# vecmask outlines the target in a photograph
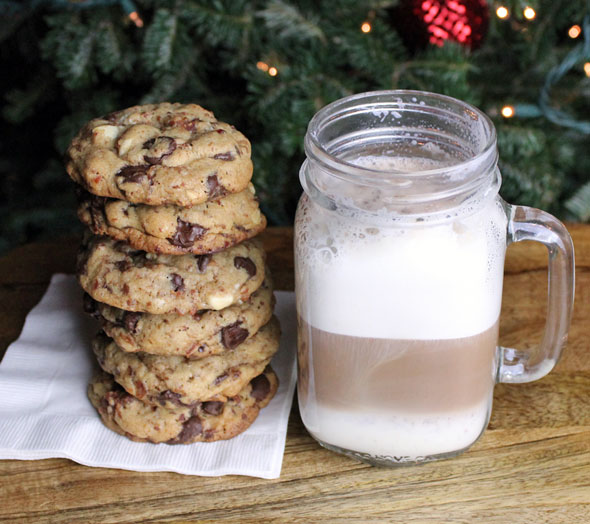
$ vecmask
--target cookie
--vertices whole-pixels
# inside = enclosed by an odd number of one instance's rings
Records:
[[[241,344],[234,350],[196,360],[190,360],[177,356],[160,356],[143,353],[128,353],[123,351],[110,339],[102,333],[96,336],[92,343],[93,350],[103,370],[113,375],[116,381],[130,394],[149,404],[172,408],[182,405],[192,405],[197,402],[213,400],[224,400],[235,395],[254,377],[262,372],[278,348],[280,336],[278,320],[274,318],[251,338]]]
[[[130,395],[114,381],[110,375],[102,373],[93,378],[88,388],[88,397],[108,428],[135,441],[174,444],[185,444],[197,442],[210,442],[232,438],[247,429],[257,417],[260,410],[266,406],[276,393],[278,386],[278,378],[269,366],[264,372],[251,380],[243,389],[225,402],[203,402],[190,407],[178,407],[172,410],[159,406],[150,406]]]
[[[66,169],[71,178],[92,193],[97,195],[152,205],[170,204],[188,207],[231,193],[236,193],[245,190],[252,175],[251,146],[246,137],[232,126],[216,120],[212,113],[195,104],[180,104],[163,103],[128,108],[90,121],[71,142],[66,154]]]
[[[258,234],[266,227],[266,219],[259,209],[253,186],[249,185],[246,190],[187,208],[170,205],[151,206],[95,196],[86,192],[81,195],[78,210],[78,218],[97,235],[107,235],[118,240],[126,241],[134,248],[154,253],[175,254],[183,254],[187,253],[204,254],[220,251]]]
[[[120,349],[127,352],[143,351],[152,354],[168,356],[175,355],[193,359],[200,358],[234,349],[253,335],[271,319],[274,303],[271,284],[267,275],[266,280],[246,302],[217,311],[211,310],[203,310],[193,315],[178,315],[172,314],[158,315],[125,311],[93,300],[89,295],[85,296],[84,305],[86,311],[100,320],[104,332],[116,342]]]
[[[123,242],[119,242],[107,237],[99,237],[88,235],[82,245],[78,257],[78,279],[82,288],[95,300],[129,311],[158,314],[173,313],[182,315],[194,314],[203,309],[219,310],[234,304],[240,304],[248,300],[251,295],[263,283],[265,271],[265,255],[260,242],[255,238],[221,252],[210,255],[157,255],[133,249]]]

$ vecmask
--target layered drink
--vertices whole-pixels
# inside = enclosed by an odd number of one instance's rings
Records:
[[[299,403],[303,422],[312,435],[325,446],[374,462],[395,463],[413,462],[457,454],[473,444],[485,428],[489,418],[497,366],[496,352],[506,238],[506,215],[495,198],[478,206],[477,213],[465,208],[457,210],[437,222],[395,222],[379,195],[358,192],[344,196],[346,212],[322,207],[304,195],[300,201],[296,221],[296,282],[298,319]],[[418,158],[368,157],[357,159],[356,164],[386,170],[423,171],[431,167]],[[371,213],[366,209],[371,198],[376,203]]]

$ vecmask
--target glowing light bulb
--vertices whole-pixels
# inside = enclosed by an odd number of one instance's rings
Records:
[[[270,67],[268,70],[268,74],[273,77],[276,76],[277,76],[278,72],[277,68],[275,67]]]
[[[504,106],[501,110],[501,112],[502,116],[506,118],[510,118],[514,116],[514,108],[511,106]]]
[[[585,73],[587,77],[590,77],[590,62],[586,62],[583,67]]]
[[[536,17],[536,13],[534,9],[532,7],[528,6],[524,9],[523,13],[524,17],[528,20],[531,20],[535,18]]]
[[[372,27],[370,23],[368,22],[364,22],[361,26],[361,31],[364,33],[369,33],[372,29]]]
[[[136,26],[140,28],[143,27],[144,23],[140,16],[139,15],[136,11],[129,13],[129,17],[133,22]]]
[[[259,70],[267,72],[269,68],[268,64],[264,63],[266,62],[258,61],[260,62],[257,62],[256,66]]]
[[[507,8],[503,6],[499,6],[496,10],[496,15],[501,19],[505,19],[509,16],[509,12]]]
[[[568,36],[573,39],[577,38],[581,33],[582,29],[579,25],[574,25],[568,29]]]

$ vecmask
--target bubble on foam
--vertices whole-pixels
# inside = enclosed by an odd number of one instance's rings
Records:
[[[319,258],[321,262],[325,264],[329,264],[330,263],[332,258],[332,254],[329,250],[323,249],[319,251]]]
[[[449,164],[444,160],[448,158],[448,154],[435,145],[429,148],[427,143],[421,147],[440,156],[442,158],[422,158],[398,156],[394,157],[371,155],[361,156],[348,160],[357,166],[377,171],[388,172],[400,172],[411,173],[435,169]],[[412,145],[418,145],[417,140],[412,140]]]

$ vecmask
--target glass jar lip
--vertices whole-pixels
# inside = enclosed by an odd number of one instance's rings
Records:
[[[471,104],[449,96],[426,91],[412,90],[381,90],[358,93],[339,99],[321,108],[310,120],[305,138],[305,147],[306,153],[309,158],[322,164],[339,177],[346,179],[361,176],[368,182],[373,181],[378,183],[389,182],[395,179],[403,180],[414,177],[417,172],[390,172],[357,165],[332,155],[320,141],[317,136],[320,125],[336,118],[338,109],[348,107],[352,110],[354,102],[363,100],[367,102],[383,97],[391,97],[391,104],[396,102],[395,98],[408,97],[409,101],[398,100],[405,109],[413,106],[422,110],[428,106],[427,99],[434,100],[459,107],[473,119],[480,119],[483,123],[483,128],[487,135],[487,139],[473,156],[465,160],[452,165],[419,171],[420,177],[434,177],[457,170],[466,171],[471,171],[470,167],[485,164],[489,167],[494,166],[497,160],[496,131],[491,119],[481,110]],[[355,106],[360,107],[360,103]]]

